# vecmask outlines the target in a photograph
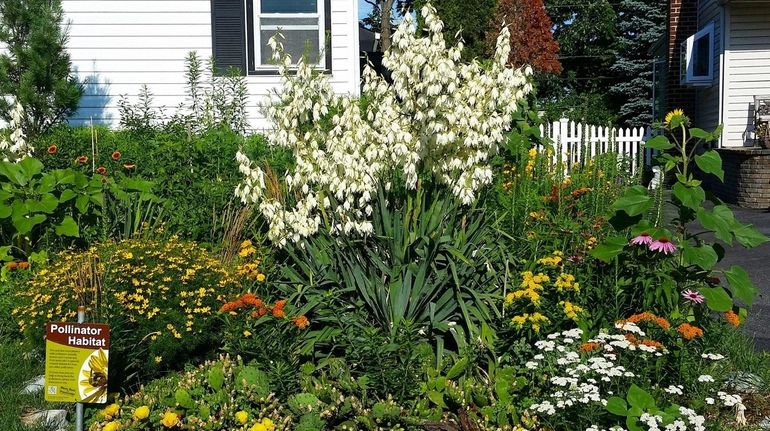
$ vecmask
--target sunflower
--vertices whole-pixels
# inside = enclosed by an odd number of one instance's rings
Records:
[[[106,401],[108,368],[108,358],[106,353],[102,348],[90,355],[87,361],[81,372],[83,378],[79,383],[80,394],[84,402],[102,403]]]
[[[672,121],[676,118],[686,117],[685,116],[684,111],[681,109],[677,108],[667,114],[665,118],[664,122],[666,126],[670,126]]]

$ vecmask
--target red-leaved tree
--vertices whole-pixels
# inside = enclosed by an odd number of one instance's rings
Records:
[[[487,34],[487,46],[494,47],[502,25],[507,25],[511,33],[511,52],[509,58],[509,63],[516,67],[528,64],[537,72],[559,74],[562,68],[557,56],[559,45],[554,39],[552,31],[552,22],[545,9],[543,0],[500,0],[497,6],[491,29]]]

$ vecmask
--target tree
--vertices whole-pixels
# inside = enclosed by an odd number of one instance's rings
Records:
[[[419,11],[426,3],[430,3],[437,11],[439,17],[444,23],[444,34],[448,43],[456,43],[455,36],[459,33],[464,41],[463,59],[484,58],[486,53],[486,33],[490,27],[497,1],[491,0],[413,0],[413,8]]]
[[[618,57],[612,69],[617,75],[619,81],[611,87],[612,93],[623,96],[624,101],[619,109],[620,120],[628,126],[636,127],[650,125],[653,119],[652,112],[653,62],[655,58],[651,51],[652,46],[665,34],[667,4],[666,0],[623,0],[618,7],[619,18],[618,25],[619,34],[617,51]]]
[[[394,15],[394,5],[399,14],[407,13],[412,7],[412,0],[363,0],[373,8],[369,15],[362,21],[373,31],[380,32],[380,47],[383,52],[390,49],[392,36],[394,25],[393,21]],[[390,25],[383,26],[382,23],[389,23]]]
[[[560,46],[555,42],[552,32],[553,24],[544,7],[543,0],[500,0],[495,12],[491,27],[487,34],[487,47],[493,47],[503,25],[508,25],[511,33],[511,50],[508,63],[516,67],[528,64],[537,72],[560,74],[562,69],[557,54]]]
[[[614,83],[615,76],[610,67],[615,63],[617,32],[616,28],[617,16],[609,0],[545,0],[545,5],[554,25],[554,36],[559,45],[559,58],[564,71],[561,76],[549,75],[541,76],[538,82],[538,97],[546,104],[546,108],[559,107],[561,115],[577,120],[584,120],[596,123],[614,121],[617,110],[618,102],[607,94],[607,88]],[[568,99],[570,103],[562,103]]]
[[[0,56],[0,94],[10,95],[22,105],[26,114],[21,123],[22,130],[30,139],[38,136],[55,125],[65,120],[75,111],[83,91],[71,71],[71,62],[65,48],[67,40],[66,30],[62,28],[63,14],[59,0],[1,0],[0,5],[0,41],[7,44],[8,53]],[[0,118],[9,121],[15,102],[0,97]]]

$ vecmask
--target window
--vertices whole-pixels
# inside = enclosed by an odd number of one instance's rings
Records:
[[[714,24],[711,23],[682,43],[681,50],[681,64],[680,81],[685,85],[691,85],[695,86],[702,85],[712,85],[713,81],[714,53]]]
[[[271,59],[272,51],[268,45],[268,40],[278,32],[282,33],[284,50],[292,59],[295,63],[305,55],[310,63],[319,65],[323,63],[320,57],[324,39],[324,0],[253,0],[255,4],[254,11],[254,20],[255,32],[253,56],[255,60],[255,69],[276,67]]]
[[[252,74],[277,74],[277,67],[272,60],[272,50],[268,45],[269,39],[279,32],[284,36],[282,41],[285,51],[295,63],[304,56],[313,64],[320,68],[331,69],[331,51],[325,45],[331,27],[329,5],[331,0],[212,0],[212,18],[213,52],[220,70],[225,71],[231,66]]]

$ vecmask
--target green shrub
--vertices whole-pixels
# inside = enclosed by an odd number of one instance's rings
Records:
[[[186,360],[199,360],[220,346],[218,311],[226,299],[239,292],[241,287],[231,272],[206,250],[194,243],[180,240],[173,236],[167,239],[135,239],[103,244],[82,252],[66,251],[59,254],[50,267],[40,270],[16,294],[18,304],[13,313],[27,339],[34,345],[40,345],[46,321],[74,321],[78,303],[87,305],[88,321],[108,323],[111,327],[110,382],[118,387],[128,381],[140,380],[166,370],[181,367]]]
[[[211,130],[199,135],[189,136],[183,133],[161,133],[137,135],[126,131],[114,131],[104,127],[86,128],[59,127],[38,140],[36,145],[40,158],[48,168],[76,167],[84,172],[103,166],[107,175],[152,180],[157,183],[156,194],[165,201],[164,219],[168,229],[190,239],[207,242],[217,233],[213,219],[234,199],[234,190],[242,175],[238,171],[235,154],[240,146],[244,146],[247,152],[269,160],[275,170],[285,169],[288,158],[282,155],[281,150],[268,149],[261,135],[242,136],[226,129]],[[75,161],[80,156],[88,157],[88,163],[76,165]],[[92,149],[92,140],[97,143],[95,158]]]

